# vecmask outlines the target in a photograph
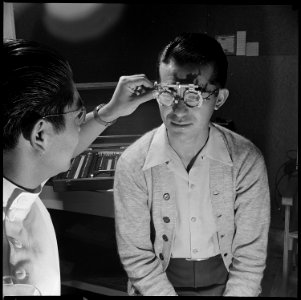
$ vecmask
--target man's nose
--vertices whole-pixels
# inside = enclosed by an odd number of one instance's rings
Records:
[[[174,113],[175,114],[180,117],[186,114],[188,109],[186,105],[182,99],[178,98],[177,98],[173,104],[172,108]]]

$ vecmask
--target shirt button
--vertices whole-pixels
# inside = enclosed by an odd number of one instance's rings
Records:
[[[16,278],[20,280],[24,279],[26,276],[26,271],[23,269],[18,269],[20,270],[16,270],[15,273]]]
[[[217,191],[216,189],[214,192],[213,190],[213,195],[218,195],[219,193],[218,189]]]
[[[198,251],[198,249],[193,249],[192,253],[193,252],[195,255]]]
[[[164,234],[163,236],[162,234],[162,237],[164,241],[168,241],[168,237]]]
[[[169,200],[170,198],[170,197],[169,193],[165,193],[163,196],[164,201],[165,200]]]
[[[225,257],[229,254],[226,253],[224,253],[224,257]]]
[[[163,217],[163,219],[165,223],[169,223],[170,222],[170,218],[168,217]]]
[[[222,215],[223,214],[220,214],[216,217],[220,218]]]
[[[163,260],[164,260],[164,257],[162,253],[160,253],[159,256],[160,259]]]
[[[196,217],[192,217],[191,220],[192,222],[196,222]]]
[[[225,235],[223,234],[219,237],[223,238]]]

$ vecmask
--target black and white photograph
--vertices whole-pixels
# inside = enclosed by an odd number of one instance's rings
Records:
[[[299,41],[299,6],[295,4],[242,4],[162,3],[8,2],[4,1],[3,7],[2,89],[3,157],[3,273],[2,299],[17,299],[32,296],[43,296],[87,300],[108,296],[167,296],[266,297],[298,298],[298,153]]]

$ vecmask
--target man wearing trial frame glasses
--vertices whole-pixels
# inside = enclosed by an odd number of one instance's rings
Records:
[[[261,289],[261,283],[266,260],[270,210],[269,189],[265,164],[261,153],[251,141],[210,121],[214,111],[220,109],[228,98],[230,91],[225,87],[228,67],[227,58],[220,44],[213,38],[205,34],[197,33],[187,33],[178,36],[164,47],[159,56],[158,70],[159,80],[154,85],[153,97],[157,100],[163,124],[146,134],[124,152],[118,160],[114,181],[114,199],[116,234],[120,258],[129,277],[128,294],[134,295],[241,296],[259,296]]]

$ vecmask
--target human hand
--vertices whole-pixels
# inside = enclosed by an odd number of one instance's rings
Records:
[[[101,109],[101,113],[102,119],[109,122],[118,118],[118,117],[125,116],[129,115],[135,111],[139,105],[152,99],[154,99],[154,95],[153,84],[144,74],[136,74],[138,75],[125,76],[121,76],[118,83],[110,102]]]

